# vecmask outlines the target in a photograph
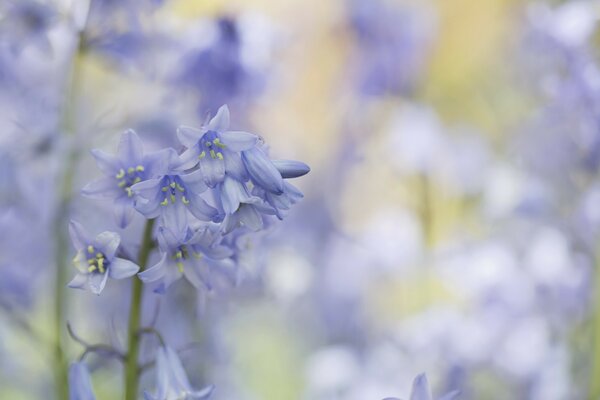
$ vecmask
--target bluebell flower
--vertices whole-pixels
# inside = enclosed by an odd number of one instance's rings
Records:
[[[95,400],[95,396],[93,391],[92,384],[89,372],[86,366],[83,362],[75,362],[69,368],[69,400]]]
[[[118,227],[125,228],[131,221],[134,214],[134,206],[135,198],[132,186],[136,184],[166,173],[171,158],[176,156],[174,150],[167,149],[152,153],[144,154],[142,141],[133,130],[128,130],[121,136],[117,155],[111,155],[99,150],[92,150],[92,154],[95,158],[98,166],[106,176],[90,183],[82,189],[82,193],[87,196],[97,198],[106,198],[113,199],[116,220]]]
[[[219,186],[218,197],[220,201],[219,203],[225,215],[221,227],[222,233],[228,233],[239,227],[246,227],[253,231],[259,231],[263,226],[263,214],[270,215],[276,214],[276,211],[261,198],[250,193],[246,184],[227,176]]]
[[[205,182],[209,187],[213,188],[224,180],[226,174],[240,181],[246,181],[248,177],[239,152],[253,148],[258,142],[258,136],[247,132],[235,131],[227,131],[230,121],[229,108],[224,104],[204,128],[199,129],[183,126],[178,129],[178,137],[182,144],[188,148],[181,156],[181,168],[191,168],[199,164],[200,169],[203,174]]]
[[[156,359],[156,376],[157,386],[155,395],[152,395],[147,392],[144,393],[145,400],[173,400],[208,399],[214,390],[213,384],[197,391],[192,388],[179,357],[172,348],[167,346],[158,348]]]
[[[411,393],[410,400],[432,400],[433,398],[430,390],[428,381],[426,376],[424,373],[419,375],[414,379]],[[439,398],[439,400],[453,400],[458,399],[459,393],[460,392],[454,391],[446,394]],[[401,399],[395,398],[386,398],[385,400],[399,400]]]
[[[260,93],[263,86],[264,74],[258,71],[253,71],[242,56],[242,48],[243,40],[239,28],[239,24],[235,19],[228,17],[219,17],[214,22],[215,39],[206,46],[199,49],[194,49],[184,56],[180,64],[184,67],[177,74],[175,80],[182,88],[195,90],[200,96],[198,108],[199,112],[214,111],[223,104],[246,100]]]
[[[95,294],[101,294],[109,276],[114,279],[122,279],[130,277],[134,275],[138,272],[139,268],[136,264],[128,260],[116,257],[116,253],[120,243],[120,237],[117,233],[105,231],[91,239],[87,233],[81,225],[75,221],[71,221],[69,228],[71,239],[77,251],[76,257],[72,260],[79,272],[68,285],[68,287],[82,289],[88,288]]]
[[[171,168],[167,174],[135,184],[132,188],[133,192],[138,196],[135,203],[135,208],[147,218],[152,219],[160,216],[163,225],[178,235],[185,232],[188,228],[190,220],[188,215],[188,211],[196,218],[202,221],[219,221],[219,212],[200,196],[207,188],[204,182],[204,176],[202,170],[197,170],[188,174]]]
[[[213,270],[227,274],[233,274],[235,265],[229,257],[234,253],[231,249],[221,244],[222,237],[217,229],[207,226],[195,231],[188,229],[181,237],[166,227],[159,227],[158,240],[161,257],[156,264],[138,275],[141,280],[146,283],[162,281],[156,291],[163,292],[174,282],[184,277],[197,289],[212,290],[211,274]]]

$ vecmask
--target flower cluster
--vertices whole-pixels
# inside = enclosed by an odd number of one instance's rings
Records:
[[[260,137],[248,132],[228,130],[230,117],[228,107],[223,105],[214,117],[203,128],[179,127],[177,136],[186,149],[180,154],[171,148],[145,154],[142,142],[136,133],[130,129],[122,135],[116,156],[97,150],[91,152],[105,176],[84,186],[82,193],[91,198],[107,198],[113,201],[117,225],[123,229],[130,224],[136,211],[148,219],[158,218],[157,240],[161,258],[154,266],[140,273],[139,277],[145,282],[161,282],[156,291],[162,292],[173,282],[184,277],[197,288],[211,289],[211,270],[233,271],[232,257],[234,250],[223,244],[223,237],[236,229],[258,231],[264,226],[266,218],[273,216],[282,219],[291,206],[303,197],[302,193],[286,180],[304,175],[311,169],[300,161],[270,160],[265,145]],[[114,278],[127,277],[111,270],[121,266],[112,260],[118,243],[118,234],[106,232],[100,235],[96,247],[89,240],[77,238],[73,233],[73,241],[80,252],[75,260],[81,272],[70,286],[84,288],[84,278],[90,281],[90,287],[97,295],[102,289],[108,275]],[[106,264],[96,265],[94,249],[90,255],[88,268],[83,258],[87,249],[104,248],[106,237],[112,238],[111,248],[105,252]],[[73,224],[72,232],[78,232],[78,224]],[[103,279],[95,285],[96,276]]]
[[[142,141],[132,129],[122,134],[116,155],[93,149],[92,154],[104,176],[86,185],[81,192],[88,197],[112,200],[117,226],[125,229],[138,213],[148,220],[141,251],[146,254],[138,260],[139,266],[126,258],[117,257],[127,252],[120,249],[121,236],[114,232],[103,232],[93,239],[78,222],[71,221],[70,234],[77,253],[73,260],[78,272],[68,287],[90,290],[99,296],[109,277],[116,279],[130,278],[137,273],[143,283],[157,283],[155,292],[164,293],[171,284],[183,277],[199,290],[213,290],[214,275],[226,275],[232,280],[239,248],[229,238],[233,232],[253,232],[264,228],[267,218],[276,217],[281,219],[304,195],[286,180],[309,173],[309,167],[302,162],[270,159],[265,145],[260,137],[252,133],[229,130],[229,109],[223,105],[211,120],[201,128],[179,127],[177,135],[185,149],[179,154],[173,147],[146,154]],[[176,352],[165,344],[160,334],[152,328],[162,340],[156,358],[157,390],[155,395],[145,394],[146,399],[166,400],[177,398],[205,399],[212,393],[212,385],[198,392],[192,389]],[[70,366],[71,400],[94,399],[89,374],[84,364],[80,362]],[[155,240],[160,254],[155,264],[145,269]],[[138,346],[138,334],[130,329],[129,357],[134,357],[130,346]],[[135,375],[138,370],[137,359],[126,363]],[[111,349],[110,354],[120,354],[117,350]]]

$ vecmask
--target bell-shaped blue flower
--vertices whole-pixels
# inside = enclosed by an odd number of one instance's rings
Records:
[[[146,283],[161,281],[156,291],[163,292],[174,282],[184,277],[197,289],[212,290],[211,276],[214,270],[219,273],[232,276],[235,271],[235,263],[229,258],[234,253],[231,249],[221,244],[222,238],[218,230],[207,226],[195,231],[188,229],[181,237],[166,227],[160,227],[158,233],[158,240],[161,258],[154,266],[138,274],[139,278]]]
[[[99,168],[106,176],[90,183],[81,190],[84,195],[95,198],[106,198],[113,199],[116,220],[118,227],[125,228],[133,219],[135,195],[132,186],[136,184],[166,173],[167,169],[172,158],[177,158],[173,149],[167,149],[152,153],[144,154],[142,141],[133,130],[127,130],[121,137],[117,155],[111,155],[99,150],[92,150],[92,154],[95,158]]]
[[[282,175],[262,148],[258,147],[254,147],[246,151],[242,152],[242,157],[243,163],[247,170],[253,182],[267,191],[276,194],[282,194],[284,190],[284,183]]]
[[[424,373],[419,375],[414,379],[410,396],[410,400],[431,400],[433,399],[427,378]],[[453,391],[446,394],[439,398],[439,400],[457,400],[460,393],[457,391]],[[395,398],[386,398],[382,400],[399,400],[401,399]]]
[[[245,227],[256,232],[263,227],[263,214],[272,215],[276,213],[274,209],[265,203],[263,199],[250,193],[246,184],[227,176],[219,186],[219,192],[220,205],[225,215],[221,228],[223,233],[228,233],[239,227]]]
[[[203,173],[200,169],[188,174],[171,169],[167,174],[132,185],[132,190],[137,196],[135,204],[135,208],[148,219],[160,217],[164,226],[178,235],[187,231],[190,222],[189,213],[201,221],[217,221],[219,217],[218,211],[204,200],[201,195],[207,188],[204,182]]]
[[[92,384],[89,372],[86,366],[83,362],[72,363],[69,369],[68,379],[69,385],[69,400],[95,400],[95,396],[93,391]]]
[[[200,170],[202,171],[205,183],[212,188],[224,180],[226,174],[242,181],[246,181],[248,177],[240,156],[240,152],[253,148],[258,141],[258,136],[247,132],[237,131],[228,131],[230,117],[228,106],[222,105],[216,115],[210,120],[208,124],[200,129],[184,126],[178,128],[178,137],[180,141],[188,149],[180,156],[181,164],[180,168],[189,169],[199,164]]]
[[[77,251],[76,257],[72,261],[79,272],[68,285],[70,288],[84,289],[88,289],[95,294],[100,294],[104,288],[109,276],[114,279],[122,279],[130,277],[134,275],[138,272],[139,268],[136,264],[128,260],[116,257],[116,253],[120,243],[120,237],[117,233],[105,231],[101,233],[92,239],[80,224],[72,220],[69,226],[71,239]]]
[[[144,396],[144,400],[188,400],[193,399],[197,400],[209,398],[214,389],[213,385],[208,386],[200,390],[195,390],[192,388],[182,364],[177,354],[172,348],[165,346],[158,349],[156,357],[156,375],[157,387],[154,396],[145,391]]]

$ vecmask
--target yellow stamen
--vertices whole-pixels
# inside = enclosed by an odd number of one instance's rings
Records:
[[[93,266],[88,267],[88,270],[90,273],[95,271],[96,270],[96,266],[95,265],[91,265]]]
[[[174,189],[176,186],[176,182],[171,182],[170,185],[170,187]]]
[[[144,172],[145,170],[145,169],[142,165],[138,165],[136,168],[136,171],[140,172]]]
[[[133,184],[139,183],[141,180],[141,178],[140,177],[136,177],[133,182]]]
[[[169,190],[168,186],[166,186],[162,188],[162,190],[163,192],[167,192]]]
[[[118,187],[122,188],[126,186],[126,182],[127,181],[123,180],[118,183]]]
[[[175,203],[176,199],[175,195],[171,194],[170,197],[172,203]]]
[[[180,273],[183,273],[184,269],[184,265],[183,262],[177,262],[176,264]]]
[[[163,206],[167,206],[168,202],[167,198],[165,196],[165,199],[159,204]]]
[[[186,205],[190,203],[190,201],[184,196],[182,196],[182,200],[183,204],[185,204]]]
[[[115,177],[118,179],[122,179],[125,175],[125,171],[122,169],[120,169],[118,173]]]
[[[135,168],[133,167],[129,167],[127,171],[129,175],[130,174],[133,174],[135,172]]]
[[[87,250],[90,254],[94,253],[95,250],[93,246],[92,245],[88,245]]]
[[[218,152],[220,153],[217,153],[217,157],[219,160],[223,160],[224,158],[222,154],[223,153]]]
[[[206,152],[204,151],[202,151],[198,157],[200,159],[202,159],[206,156]]]
[[[211,157],[214,159],[216,158],[216,154],[214,150],[212,149],[211,148],[210,153]]]
[[[184,188],[178,184],[176,185],[177,189],[181,192],[184,192],[185,190],[185,188]]]

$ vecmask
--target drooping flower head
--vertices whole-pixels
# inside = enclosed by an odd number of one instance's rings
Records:
[[[69,400],[95,400],[96,398],[93,391],[90,375],[86,365],[82,362],[75,362],[69,368]]]
[[[246,181],[248,176],[241,160],[241,151],[248,150],[255,146],[259,140],[258,136],[247,132],[237,131],[229,131],[230,116],[228,107],[225,105],[220,107],[218,111],[208,124],[200,129],[185,126],[181,126],[177,132],[180,142],[188,148],[181,156],[181,168],[191,168],[199,164],[200,169],[203,174],[205,182],[209,187],[213,188],[224,180],[226,174],[231,176],[240,181]]]
[[[145,283],[162,281],[156,291],[162,292],[178,279],[184,277],[197,289],[212,290],[212,273],[231,275],[235,272],[233,261],[229,258],[234,253],[231,249],[221,244],[222,237],[217,228],[207,226],[195,231],[188,229],[183,236],[179,237],[166,227],[159,228],[158,239],[161,257],[157,264],[139,274],[140,279]]]
[[[145,400],[188,400],[193,399],[197,400],[204,399],[208,399],[214,390],[214,386],[210,385],[200,390],[194,390],[189,381],[180,359],[177,354],[172,348],[166,346],[158,348],[156,359],[156,378],[157,384],[156,393],[153,395],[147,392],[144,393]]]
[[[95,294],[100,294],[104,288],[109,276],[114,279],[122,279],[130,277],[138,273],[139,267],[131,261],[116,257],[116,253],[120,243],[120,237],[117,233],[105,231],[101,233],[92,239],[80,224],[72,220],[69,227],[71,239],[77,251],[76,257],[72,261],[79,272],[68,285],[70,288],[85,289],[87,288]]]
[[[122,228],[126,227],[132,220],[134,213],[134,204],[135,196],[131,186],[166,173],[171,158],[176,157],[174,150],[167,149],[152,153],[144,154],[143,145],[138,135],[131,129],[122,134],[118,147],[117,155],[111,155],[99,150],[93,150],[92,154],[95,158],[99,168],[106,176],[90,183],[81,190],[84,195],[95,198],[107,198],[113,200],[117,225]]]

